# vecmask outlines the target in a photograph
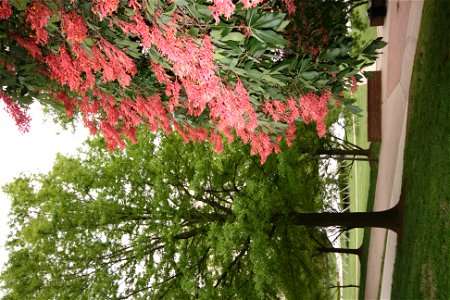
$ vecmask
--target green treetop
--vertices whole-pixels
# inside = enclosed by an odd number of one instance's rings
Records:
[[[280,216],[299,211],[317,211],[322,205],[316,161],[296,154],[297,144],[276,156],[270,156],[266,164],[262,165],[249,152],[245,145],[235,143],[225,148],[219,156],[205,143],[185,144],[177,134],[162,138],[141,131],[138,143],[129,146],[125,151],[109,153],[104,150],[104,142],[97,138],[75,158],[59,156],[51,172],[34,176],[22,176],[3,188],[12,199],[11,220],[12,232],[8,240],[9,260],[1,276],[6,299],[39,299],[62,298],[103,299],[194,299],[257,299],[264,298],[311,299],[327,298],[331,264],[323,257],[314,256],[316,245],[309,237],[313,229],[301,226],[291,226],[286,218]]]

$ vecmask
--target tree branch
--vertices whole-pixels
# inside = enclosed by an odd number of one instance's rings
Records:
[[[218,280],[214,286],[216,288],[218,287],[222,280],[224,280],[233,267],[244,255],[247,252],[250,241],[250,239],[248,238],[244,246],[244,247],[240,252],[228,266],[218,279]]]

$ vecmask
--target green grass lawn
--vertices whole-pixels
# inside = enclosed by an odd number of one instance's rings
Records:
[[[391,299],[449,299],[450,291],[450,57],[450,6],[447,1],[430,0],[425,1],[420,35],[416,53],[410,97],[403,180],[403,188],[405,203],[403,232],[398,248]]]
[[[350,210],[354,212],[366,210],[366,205],[369,177],[369,166],[368,162],[355,161],[353,165],[349,181],[350,191]],[[365,85],[359,87],[354,96],[356,100],[356,105],[363,109],[363,111],[360,116],[356,115],[352,116],[353,123],[347,132],[347,139],[353,143],[363,148],[368,148],[370,145],[367,140],[367,117],[366,113],[367,95],[367,90]],[[343,255],[344,271],[344,285],[351,284],[358,285],[360,276],[360,263],[358,257],[354,255]],[[363,238],[363,229],[354,229],[350,231],[350,237],[349,248],[357,248],[361,245]],[[358,288],[345,288],[343,292],[344,299],[356,299],[358,294]]]

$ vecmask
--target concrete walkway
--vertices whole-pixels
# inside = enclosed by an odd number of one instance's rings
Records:
[[[377,68],[382,70],[382,139],[374,207],[374,211],[380,211],[395,206],[400,197],[402,180],[403,162],[409,90],[414,59],[423,5],[423,0],[389,0],[387,17],[384,26],[378,28],[379,36],[383,36],[388,45],[377,64]],[[371,231],[365,292],[365,299],[390,299],[392,280],[396,249],[397,237],[395,233],[374,227]]]

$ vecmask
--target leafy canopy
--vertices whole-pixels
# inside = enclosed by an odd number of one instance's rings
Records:
[[[162,128],[165,132],[178,131],[186,141],[211,140],[217,153],[223,149],[223,136],[231,142],[236,136],[250,144],[252,153],[260,155],[262,163],[271,152],[278,152],[283,138],[289,144],[296,136],[295,120],[316,124],[318,136],[323,136],[327,130],[324,121],[331,103],[342,103],[352,109],[351,101],[342,93],[355,86],[362,77],[358,72],[372,62],[383,43],[377,40],[350,55],[354,40],[348,35],[346,26],[351,8],[355,1],[341,1],[245,0],[232,2],[231,0],[119,1],[94,0],[56,1],[1,1],[0,18],[0,77],[5,90],[0,91],[0,96],[10,109],[17,123],[26,132],[29,118],[19,105],[25,106],[36,99],[66,112],[69,118],[79,111],[85,124],[93,133],[100,130],[106,138],[109,149],[124,148],[126,138],[136,142],[136,127],[143,123],[152,131]]]
[[[1,276],[6,294],[5,299],[47,299],[52,298],[121,299],[129,298],[144,299],[168,298],[173,299],[259,299],[263,298],[312,299],[328,298],[327,289],[331,265],[324,257],[313,256],[317,246],[309,238],[310,234],[321,235],[319,231],[300,226],[291,226],[274,215],[296,211],[316,211],[322,206],[316,159],[312,160],[306,155],[298,157],[298,142],[277,156],[271,155],[263,166],[250,155],[248,147],[240,143],[226,146],[220,156],[206,143],[184,143],[179,135],[164,137],[152,135],[144,130],[138,133],[139,143],[131,145],[124,151],[106,152],[103,140],[94,139],[88,148],[76,157],[59,156],[51,172],[33,176],[22,176],[3,188],[12,199],[11,220],[12,233],[8,240],[9,260]]]

